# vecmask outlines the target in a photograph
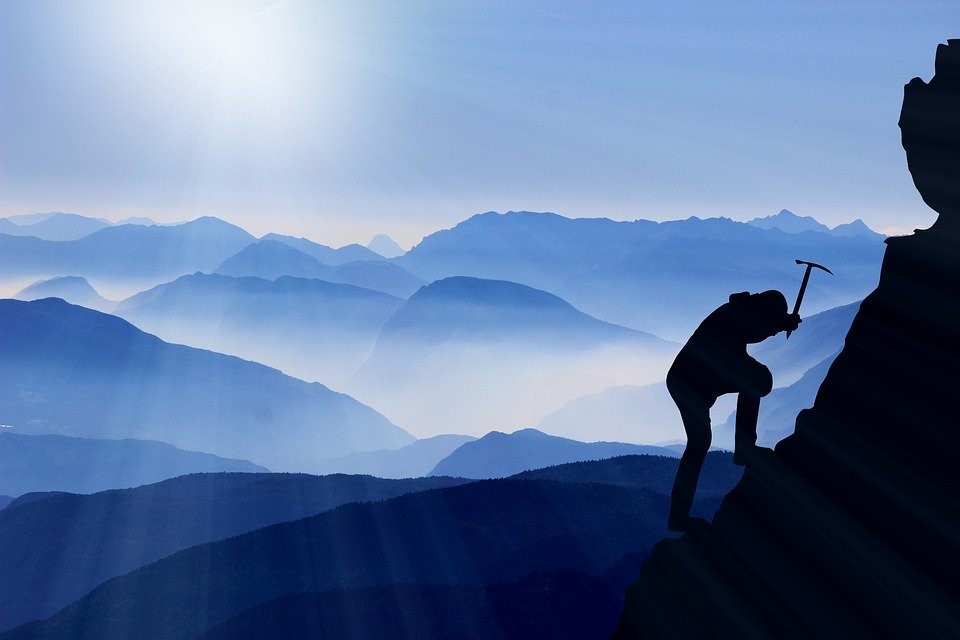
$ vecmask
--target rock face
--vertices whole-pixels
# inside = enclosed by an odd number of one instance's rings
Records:
[[[815,405],[798,416],[795,433],[778,445],[774,454],[747,469],[740,484],[728,495],[712,524],[694,528],[681,538],[659,543],[641,570],[641,578],[628,589],[624,611],[614,637],[949,637],[960,628],[960,598],[956,587],[960,568],[960,483],[956,480],[960,450],[960,326],[960,68],[960,39],[938,47],[935,77],[927,84],[916,78],[906,86],[900,125],[909,167],[923,199],[941,215],[935,225],[911,236],[888,239],[879,286],[862,304],[841,351],[820,388]]]

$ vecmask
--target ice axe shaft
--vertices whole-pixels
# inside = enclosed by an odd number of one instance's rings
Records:
[[[822,265],[807,261],[796,259],[795,262],[799,265],[806,265],[805,271],[793,310],[793,315],[799,315],[800,308],[809,280],[812,269],[817,268],[823,270],[832,275],[832,271]],[[788,330],[786,334],[787,339],[791,336],[792,331]]]

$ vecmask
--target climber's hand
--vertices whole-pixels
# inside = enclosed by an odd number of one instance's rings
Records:
[[[798,326],[802,321],[799,314],[790,314],[787,316],[786,325],[783,330],[790,331],[795,331],[798,327]]]

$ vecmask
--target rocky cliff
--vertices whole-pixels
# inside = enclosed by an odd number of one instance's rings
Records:
[[[691,529],[683,538],[660,542],[642,568],[641,578],[628,589],[624,611],[614,637],[955,637],[960,627],[960,459],[960,299],[960,40],[951,40],[937,49],[935,77],[927,84],[917,77],[906,86],[900,125],[909,168],[924,201],[941,215],[931,228],[888,240],[879,286],[864,302],[812,406],[798,416],[795,434],[781,442],[768,458],[748,467],[739,485],[728,495],[712,524]]]

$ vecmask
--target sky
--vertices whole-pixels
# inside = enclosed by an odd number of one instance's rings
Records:
[[[366,243],[375,233],[387,233],[408,248],[426,234],[487,210],[552,211],[573,217],[670,219],[721,216],[745,220],[787,209],[834,225],[860,218],[876,229],[894,232],[929,226],[936,217],[917,196],[907,171],[897,127],[903,85],[915,76],[930,79],[937,42],[960,36],[960,2],[757,2],[650,2],[348,1],[2,0],[0,4],[0,215],[60,211],[115,219],[144,214],[164,223],[213,214],[260,234],[272,231],[305,236],[327,244]]]

